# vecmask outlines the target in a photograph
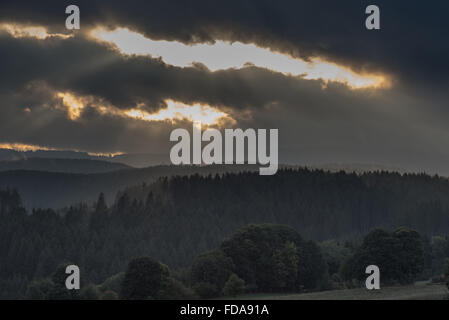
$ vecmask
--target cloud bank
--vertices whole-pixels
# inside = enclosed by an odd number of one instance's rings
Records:
[[[156,117],[152,115],[168,113],[168,100],[186,106],[202,105],[229,118],[227,123],[212,121],[210,125],[249,128],[279,128],[280,161],[299,163],[376,163],[449,174],[447,145],[449,138],[446,122],[448,118],[449,52],[447,13],[449,6],[446,2],[436,2],[428,6],[416,1],[407,2],[377,1],[381,10],[381,31],[370,32],[364,28],[364,9],[369,3],[365,1],[276,1],[229,1],[223,2],[197,1],[190,3],[183,1],[77,1],[81,11],[81,31],[75,32],[64,30],[66,2],[62,1],[22,1],[0,3],[0,24],[20,26],[15,31],[0,29],[0,143],[17,143],[101,153],[113,152],[169,152],[169,132],[176,127],[191,128],[192,116]],[[125,54],[107,43],[92,38],[90,32],[99,27],[108,29],[127,28],[152,41],[174,41],[188,46],[203,45],[232,41],[286,55],[306,63],[318,58],[356,73],[383,75],[391,80],[390,87],[355,89],[340,82],[305,77],[298,73],[278,72],[263,65],[217,68],[198,63],[177,65],[157,56]],[[42,28],[36,35],[31,32],[36,27]]]

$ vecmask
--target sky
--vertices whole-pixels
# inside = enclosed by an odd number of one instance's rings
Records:
[[[217,128],[279,128],[279,160],[285,163],[311,164],[336,163],[346,164],[365,163],[449,175],[449,40],[449,1],[337,1],[333,0],[301,1],[202,1],[28,1],[0,2],[0,146],[56,150],[76,150],[99,154],[132,153],[168,153],[172,144],[168,138],[174,128],[192,128],[192,120]],[[81,11],[81,30],[67,30],[65,8],[75,3]],[[373,3],[380,8],[381,30],[367,30],[365,8]]]

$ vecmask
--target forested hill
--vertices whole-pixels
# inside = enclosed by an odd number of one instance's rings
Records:
[[[197,175],[162,178],[153,184],[126,189],[117,196],[115,204],[108,208],[102,196],[90,194],[98,199],[96,206],[76,205],[59,212],[52,210],[35,210],[27,213],[21,206],[20,195],[13,190],[0,191],[0,262],[0,297],[16,297],[23,293],[30,280],[49,276],[61,262],[74,262],[84,271],[83,276],[86,282],[100,283],[110,276],[124,270],[129,260],[139,256],[150,256],[173,268],[190,266],[193,260],[198,254],[214,248],[238,229],[249,224],[272,223],[290,226],[306,239],[316,240],[358,238],[376,227],[391,228],[401,226],[407,226],[419,230],[424,236],[449,233],[449,183],[446,179],[421,175],[402,175],[391,173],[372,173],[360,175],[299,169],[301,170],[280,170],[275,176],[260,176],[257,172],[204,176]],[[42,180],[34,186],[37,190],[47,188],[46,182]],[[84,187],[89,190],[88,179]],[[139,179],[146,178],[140,173]],[[165,173],[159,169],[158,174]]]
[[[136,198],[144,203],[149,201],[148,193],[163,214],[159,218],[157,222],[183,234],[201,233],[204,238],[228,234],[249,223],[272,223],[289,225],[305,237],[317,240],[362,235],[375,227],[392,228],[402,226],[411,227],[425,234],[433,235],[449,232],[449,182],[446,178],[434,177],[422,174],[403,174],[382,172],[361,174],[333,173],[316,170],[298,169],[280,170],[275,176],[260,176],[256,173],[227,174],[221,177],[177,177],[168,180],[164,179],[153,185],[130,188],[121,193],[127,195],[131,199]]]
[[[196,173],[202,174],[230,172],[238,172],[244,170],[258,170],[256,166],[241,165],[235,166],[218,165],[216,166],[156,166],[140,169],[125,169],[109,172],[85,174],[81,173],[54,172],[23,170],[16,170],[0,172],[0,189],[11,188],[17,189],[21,196],[23,204],[27,209],[38,208],[59,208],[71,205],[79,202],[90,203],[94,202],[97,198],[100,191],[104,193],[108,201],[113,201],[117,192],[127,187],[144,183],[148,184],[156,181],[158,177],[177,175],[188,175]],[[118,164],[110,164],[115,166]]]

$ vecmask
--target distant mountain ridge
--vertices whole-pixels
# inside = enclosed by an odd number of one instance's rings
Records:
[[[97,160],[124,164],[131,167],[140,168],[145,168],[150,166],[167,165],[171,164],[169,154],[149,153],[130,153],[111,155],[93,155],[86,152],[75,151],[53,150],[20,151],[0,148],[0,161],[21,160],[34,158],[61,159],[74,159]],[[396,166],[371,163],[323,163],[319,164],[309,163],[301,163],[301,159],[284,159],[280,158],[280,163],[286,164],[289,167],[304,167],[328,170],[332,172],[339,171],[363,173],[363,172],[380,171],[391,171],[404,173],[407,172],[417,172],[420,170],[405,170]],[[430,175],[434,172],[428,172]]]
[[[27,158],[29,159],[24,159],[8,161],[0,161],[0,171],[23,170],[41,171],[50,172],[81,173],[87,174],[94,173],[101,173],[115,171],[117,170],[130,169],[131,167],[125,164],[109,162],[108,161],[84,159],[62,159],[54,158],[50,159],[46,158]]]
[[[45,150],[23,151],[8,149],[0,149],[0,161],[13,161],[39,158],[54,159],[72,159],[95,160],[106,161],[116,163],[121,163],[132,167],[141,168],[158,165],[166,165],[170,164],[169,154],[162,154],[144,153],[109,155],[111,156],[99,155],[93,155],[86,152],[63,150]]]

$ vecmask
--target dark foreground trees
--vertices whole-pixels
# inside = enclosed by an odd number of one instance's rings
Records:
[[[31,282],[28,286],[26,292],[26,299],[33,300],[68,300],[79,299],[79,291],[75,290],[67,290],[65,283],[68,274],[65,273],[66,267],[71,263],[61,263],[56,269],[50,277]]]
[[[245,286],[245,281],[241,279],[236,275],[232,274],[229,278],[224,287],[222,293],[223,296],[230,296],[234,297],[245,292],[246,287]]]
[[[327,271],[326,264],[317,245],[311,241],[305,241],[294,230],[285,226],[264,224],[266,225],[251,225],[238,231],[230,238],[224,241],[219,248],[201,255],[196,259],[190,271],[190,285],[200,298],[209,298],[221,296],[234,296],[246,292],[299,292],[303,290],[310,290],[319,289],[326,280]],[[182,299],[196,297],[182,283],[171,276],[168,267],[148,257],[134,258],[129,264],[121,284],[120,299]]]
[[[191,299],[195,297],[192,292],[188,289],[180,282],[170,276],[170,271],[168,267],[160,263],[149,257],[140,257],[134,259],[129,263],[123,280],[121,283],[120,298],[123,299],[144,300],[149,299]]]
[[[298,292],[305,289],[311,290],[320,288],[326,279],[326,264],[317,245],[311,241],[305,241],[291,228],[285,226],[265,224],[267,225],[251,225],[238,231],[230,238],[224,241],[218,249],[198,257],[191,268],[191,280],[198,295],[207,298],[220,295],[224,291],[230,292],[230,288],[237,287],[242,291],[241,283],[237,285],[238,279],[242,280],[247,290],[251,292]]]
[[[412,283],[423,270],[424,266],[424,257],[423,242],[420,236],[416,231],[405,228],[400,228],[391,233],[381,229],[377,229],[369,233],[364,239],[363,243],[356,251],[354,255],[349,258],[343,266],[342,271],[343,277],[347,280],[355,279],[362,280],[366,278],[365,270],[368,265],[376,265],[380,268],[381,282],[388,284],[398,283],[403,284]]]
[[[422,273],[424,266],[424,258],[423,241],[417,232],[403,227],[391,232],[379,229],[370,232],[359,246],[350,249],[350,245],[345,245],[346,253],[342,256],[338,245],[327,245],[325,256],[314,242],[302,239],[298,233],[286,226],[265,224],[263,225],[251,225],[239,230],[229,238],[223,241],[217,249],[198,256],[193,264],[187,277],[178,272],[173,277],[168,267],[149,257],[141,257],[130,260],[125,273],[120,273],[108,279],[100,285],[85,283],[80,291],[67,291],[64,285],[67,274],[64,273],[66,264],[60,265],[50,278],[32,282],[27,288],[27,299],[117,299],[119,291],[121,299],[180,299],[211,298],[222,296],[229,297],[239,295],[246,292],[259,293],[302,292],[329,288],[329,284],[337,282],[344,288],[346,282],[354,283],[355,279],[361,287],[366,277],[365,270],[368,265],[376,265],[380,268],[382,284],[405,284],[413,282]],[[335,272],[335,265],[341,265],[340,273]],[[338,261],[338,257],[346,257],[342,264]],[[329,269],[333,275],[329,279]],[[335,251],[340,254],[329,255]]]
[[[189,268],[199,254],[219,247],[223,239],[249,223],[271,223],[288,225],[307,239],[318,241],[335,239],[335,244],[325,246],[324,252],[332,281],[338,288],[342,281],[338,272],[344,259],[358,246],[358,240],[375,227],[381,226],[391,231],[401,225],[412,227],[425,235],[425,278],[442,277],[445,259],[449,257],[449,240],[446,234],[449,229],[449,180],[425,175],[403,175],[391,173],[351,174],[304,170],[280,170],[275,176],[267,178],[252,173],[230,174],[214,177],[194,176],[163,179],[154,184],[131,188],[119,194],[115,202],[108,205],[102,195],[94,206],[82,204],[59,210],[37,209],[27,213],[21,204],[19,193],[12,190],[0,191],[0,299],[19,299],[24,297],[28,285],[33,281],[50,277],[60,262],[71,261],[81,268],[83,282],[100,284],[110,277],[126,270],[127,264],[134,257],[149,255],[174,270]],[[276,290],[290,290],[288,286],[298,287],[289,281],[296,268],[295,255],[290,253],[300,249],[293,240],[272,252],[277,262],[276,288],[271,280],[246,279],[236,272],[250,292],[255,284]],[[215,281],[208,280],[200,285],[204,292],[220,292],[232,272],[226,271]],[[311,258],[316,250],[310,243],[310,251],[304,243],[299,252]],[[312,287],[315,276],[307,276],[298,281],[306,288]],[[316,272],[313,265],[303,265],[300,258],[299,268],[304,268],[300,275]],[[345,245],[347,241],[355,243],[353,247]]]
[[[132,260],[128,265],[121,288],[120,297],[123,299],[146,299],[156,297],[161,289],[163,284],[169,276],[169,271],[167,267],[148,257],[142,257]]]
[[[235,269],[232,259],[225,254],[222,250],[217,249],[198,256],[194,262],[191,269],[191,278],[192,286],[197,294],[202,297],[206,298],[218,296],[220,295],[223,288]]]

